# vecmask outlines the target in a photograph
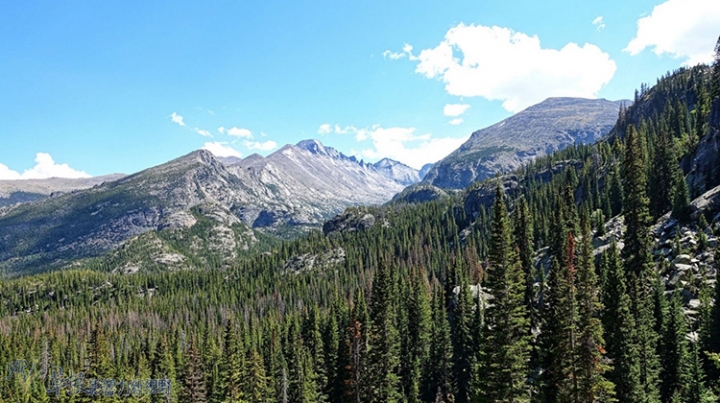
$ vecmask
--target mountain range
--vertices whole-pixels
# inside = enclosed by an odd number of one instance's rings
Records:
[[[14,183],[0,183],[6,206],[0,209],[0,267],[10,273],[29,267],[58,267],[67,263],[68,259],[97,256],[115,248],[132,238],[150,231],[176,231],[176,238],[190,236],[179,234],[195,227],[199,221],[208,223],[211,228],[203,239],[210,239],[214,245],[228,245],[229,256],[252,248],[260,235],[257,231],[281,237],[289,237],[320,226],[326,220],[349,206],[382,204],[410,183],[419,180],[418,172],[398,162],[387,159],[372,165],[345,155],[313,139],[293,145],[287,145],[267,157],[252,155],[246,158],[221,161],[208,151],[200,150],[161,165],[127,176],[103,177],[92,180],[46,180],[42,182],[8,181]],[[17,194],[30,196],[23,200]]]
[[[200,150],[161,165],[128,176],[120,175],[85,179],[0,182],[0,268],[11,274],[29,268],[56,268],[67,264],[73,259],[99,256],[122,245],[129,246],[137,237],[154,237],[153,242],[142,243],[157,245],[152,262],[184,263],[185,268],[208,263],[199,251],[212,246],[223,250],[228,262],[263,244],[263,237],[290,238],[321,226],[327,220],[351,206],[382,205],[393,197],[412,202],[434,199],[451,190],[463,188],[474,181],[513,169],[528,161],[572,144],[592,142],[608,132],[617,118],[620,102],[571,98],[551,98],[490,127],[475,132],[463,146],[436,164],[428,164],[419,171],[391,159],[368,163],[325,146],[319,140],[305,140],[293,145],[287,145],[266,157],[254,154],[244,158],[218,158],[208,151]]]

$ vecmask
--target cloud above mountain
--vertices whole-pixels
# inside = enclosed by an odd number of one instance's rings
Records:
[[[88,178],[92,176],[85,172],[76,170],[72,168],[66,163],[60,164],[56,163],[50,154],[41,152],[36,154],[35,165],[31,168],[20,173],[11,169],[4,164],[0,164],[0,179],[5,180],[32,179],[61,178]]]
[[[354,126],[343,126],[326,123],[319,126],[318,134],[324,135],[335,134],[354,134],[356,141],[360,142],[362,148],[360,152],[352,151],[353,155],[370,159],[377,159],[388,158],[396,160],[416,169],[420,169],[425,164],[435,162],[443,158],[459,147],[468,139],[470,135],[459,138],[453,137],[435,137],[430,133],[418,134],[416,127],[383,127],[377,123],[368,128],[358,128]],[[372,143],[371,147],[367,147],[367,141]]]
[[[560,49],[543,48],[538,37],[496,26],[468,25],[462,23],[448,30],[444,39],[435,47],[422,50],[415,54],[411,45],[405,45],[403,49],[409,59],[417,64],[415,71],[427,78],[440,80],[445,83],[445,90],[450,95],[466,97],[480,97],[490,100],[499,100],[507,111],[516,112],[550,97],[561,96],[595,98],[599,90],[611,80],[616,70],[616,65],[609,55],[593,44],[580,45],[570,42]]]
[[[206,142],[201,149],[209,151],[213,154],[218,157],[234,157],[241,158],[242,154],[226,142],[219,142]]]

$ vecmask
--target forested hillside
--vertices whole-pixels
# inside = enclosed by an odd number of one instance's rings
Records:
[[[699,158],[720,134],[720,62],[713,66],[678,70],[639,92],[633,105],[621,111],[611,137],[597,144],[574,146],[541,159],[513,174],[477,184],[458,196],[418,205],[396,205],[381,209],[353,209],[325,231],[283,244],[233,267],[169,272],[112,273],[87,267],[3,281],[0,287],[0,335],[1,401],[273,402],[716,402],[720,376],[720,305],[711,302],[720,298],[717,239],[720,226],[717,200],[701,209],[689,201],[718,185],[718,158]],[[713,255],[712,264],[683,283],[666,281],[669,262],[684,253]],[[681,225],[703,242],[677,242],[668,256],[654,254],[653,222],[667,214],[665,226],[679,237]],[[703,179],[687,183],[685,176],[699,171]],[[163,391],[156,380],[169,380],[171,387]],[[612,228],[622,215],[622,231]],[[687,307],[690,299],[701,301],[698,306]]]

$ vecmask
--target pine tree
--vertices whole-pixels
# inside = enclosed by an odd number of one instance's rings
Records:
[[[176,400],[177,395],[176,376],[176,371],[174,361],[172,355],[169,350],[168,345],[167,338],[163,336],[155,349],[151,365],[151,373],[152,379],[161,380],[168,380],[170,383],[170,393],[163,394],[157,393],[151,395],[152,403],[167,403]]]
[[[445,300],[443,288],[438,285],[432,300],[432,324],[430,340],[430,349],[426,372],[428,378],[423,382],[425,386],[424,396],[423,400],[442,403],[445,402],[454,402],[452,364],[453,353],[451,341],[450,327],[447,317],[445,306]]]
[[[525,274],[525,282],[526,286],[524,298],[531,322],[531,328],[536,328],[539,324],[538,313],[536,303],[537,298],[534,285],[537,279],[537,271],[534,265],[534,249],[533,224],[531,215],[525,197],[521,196],[518,202],[514,217],[514,237],[520,260],[522,269]]]
[[[113,366],[110,357],[110,346],[104,330],[101,324],[96,324],[91,334],[88,344],[88,360],[85,373],[85,377],[93,382],[105,379],[112,379],[113,375]],[[80,399],[81,402],[90,401],[111,401],[110,397],[114,396],[117,392],[114,388],[111,390],[105,390],[105,384],[99,382],[88,386],[88,393]]]
[[[399,338],[395,327],[392,300],[393,288],[391,274],[388,266],[383,261],[377,271],[373,280],[372,295],[370,310],[369,355],[370,397],[370,402],[385,403],[392,403],[401,400],[399,378]]]
[[[688,367],[689,361],[688,346],[684,336],[689,329],[686,323],[679,295],[677,291],[672,298],[669,306],[667,312],[662,340],[662,350],[661,361],[662,365],[661,380],[661,398],[663,402],[669,402],[685,394],[684,390],[687,386],[690,380],[689,375],[690,368]]]
[[[248,351],[245,361],[245,367],[243,372],[243,376],[241,380],[242,390],[242,394],[245,402],[250,403],[263,403],[270,402],[266,374],[261,355],[257,351],[254,347]]]
[[[412,285],[412,291],[408,304],[409,317],[408,334],[409,343],[408,366],[408,378],[405,382],[406,395],[408,403],[420,403],[422,382],[427,376],[425,369],[428,364],[430,345],[431,313],[430,302],[427,288],[425,282],[424,276],[421,275],[413,280]]]
[[[711,81],[711,100],[714,100],[720,98],[720,37],[719,37],[714,49],[715,55],[714,61],[712,66]]]
[[[529,322],[524,302],[525,285],[523,272],[514,247],[511,226],[505,205],[503,190],[498,185],[493,208],[493,221],[486,283],[495,298],[485,312],[487,334],[481,367],[478,378],[479,391],[482,402],[520,402],[529,401],[530,393],[526,379],[529,373],[528,364],[530,351],[529,344]]]
[[[328,383],[325,392],[331,402],[341,401],[343,396],[344,369],[347,364],[347,356],[344,346],[344,341],[341,341],[341,335],[345,335],[341,329],[345,328],[345,319],[341,325],[339,322],[346,313],[340,306],[340,298],[336,296],[336,298],[331,307],[330,312],[323,329],[323,335],[325,351],[325,360],[328,370]]]
[[[266,373],[268,376],[268,383],[271,387],[272,395],[278,402],[284,402],[284,397],[287,393],[288,382],[287,381],[287,364],[282,350],[281,339],[281,331],[278,324],[272,320],[268,320],[263,330],[263,345]]]
[[[554,325],[547,328],[546,337],[550,340],[548,353],[551,358],[546,369],[546,390],[544,394],[545,399],[559,403],[576,402],[579,398],[579,382],[578,354],[579,320],[576,296],[576,263],[575,242],[573,233],[568,230],[567,235],[565,258],[561,264],[555,257],[551,266],[551,282],[548,300],[550,306],[548,312],[550,320]]]
[[[690,203],[690,197],[686,182],[681,169],[678,168],[675,172],[675,176],[673,179],[674,184],[672,192],[673,203],[672,206],[672,216],[680,220],[686,220],[688,217],[688,207]]]
[[[624,192],[621,180],[621,177],[618,164],[613,164],[609,174],[609,179],[608,195],[610,210],[610,217],[613,217],[621,213],[623,209]]]
[[[179,400],[184,402],[203,403],[207,401],[205,381],[203,373],[203,364],[201,360],[201,356],[197,349],[195,339],[192,337],[185,362],[185,368],[181,379],[182,385],[182,389]]]
[[[673,205],[673,186],[676,182],[679,166],[676,161],[675,148],[672,139],[667,129],[662,128],[659,132],[655,140],[655,152],[652,164],[651,175],[651,210],[653,218],[657,218],[670,211]]]
[[[347,348],[349,352],[349,362],[346,368],[345,389],[345,395],[350,402],[359,403],[367,400],[368,387],[365,387],[369,381],[369,375],[367,369],[367,330],[369,327],[369,316],[367,310],[367,306],[365,302],[364,293],[357,292],[355,305],[350,320],[347,337]]]
[[[605,353],[602,323],[599,318],[602,307],[599,294],[598,280],[595,268],[589,218],[585,217],[583,221],[583,232],[578,262],[577,281],[577,302],[579,317],[578,360],[579,364],[578,372],[579,382],[579,400],[585,402],[614,402],[615,388],[614,384],[606,379],[606,374],[610,368],[605,359]]]
[[[287,360],[287,374],[288,382],[287,393],[289,402],[306,403],[314,403],[320,401],[321,396],[319,392],[319,387],[316,381],[316,375],[313,369],[311,353],[305,345],[301,335],[299,320],[297,316],[291,319],[288,326],[285,348],[285,356]]]
[[[603,299],[605,307],[603,320],[607,335],[607,355],[613,362],[613,368],[607,377],[616,385],[616,395],[619,402],[628,403],[645,402],[645,394],[640,375],[640,361],[635,320],[631,310],[631,301],[626,289],[626,278],[615,241],[613,240],[609,249],[603,257],[603,264],[607,273],[607,284],[603,292]]]
[[[574,195],[570,186],[565,185],[556,212],[558,218],[555,230],[555,237],[563,236],[561,247],[557,245],[552,253],[552,261],[549,277],[545,313],[541,334],[543,374],[541,381],[541,393],[544,401],[565,402],[573,402],[579,398],[578,371],[578,326],[579,322],[576,292],[577,256],[575,242],[577,234],[577,212],[574,200]],[[561,239],[556,239],[554,243],[559,244]]]
[[[716,270],[714,300],[716,301],[712,307],[708,333],[709,337],[704,342],[704,349],[706,353],[720,353],[720,304],[716,302],[720,300],[720,274],[720,270]],[[708,374],[711,379],[718,379],[720,376],[720,371],[717,367],[713,366],[708,369]],[[714,255],[715,262],[720,262],[720,248],[717,248]]]
[[[455,379],[457,387],[456,402],[461,403],[465,403],[469,401],[471,384],[473,379],[473,372],[475,364],[473,346],[474,340],[471,332],[473,304],[466,278],[463,270],[459,269],[456,272],[459,278],[458,282],[458,291],[454,308],[454,313],[455,329],[453,341],[453,350]]]
[[[222,361],[222,380],[218,388],[222,390],[222,401],[225,403],[235,403],[241,401],[243,397],[242,390],[242,380],[244,376],[244,355],[241,343],[237,336],[237,331],[234,327],[232,321],[228,320],[225,328],[223,356]]]
[[[304,321],[303,338],[306,344],[312,360],[312,364],[315,374],[315,381],[320,388],[324,391],[328,389],[328,384],[327,369],[324,354],[325,354],[321,331],[320,330],[320,318],[318,310],[314,306],[310,306]]]
[[[628,293],[631,299],[631,307],[637,328],[637,338],[641,380],[647,401],[652,402],[657,401],[659,393],[658,386],[659,364],[657,354],[657,335],[654,330],[655,322],[652,312],[651,296],[648,292],[652,285],[650,279],[656,275],[653,269],[650,252],[651,242],[649,231],[650,226],[649,203],[646,192],[647,184],[646,176],[644,135],[629,125],[627,131],[626,147],[623,165],[626,180],[625,184],[624,215],[627,230],[624,237],[625,245],[623,253],[628,281]]]

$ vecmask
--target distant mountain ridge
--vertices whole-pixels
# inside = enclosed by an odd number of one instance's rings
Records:
[[[504,172],[509,172],[532,160],[577,143],[591,143],[607,134],[616,122],[621,104],[629,101],[610,101],[603,99],[563,98],[550,98],[489,127],[474,132],[466,143],[430,168],[422,181],[422,185],[430,185],[447,190],[456,190],[463,189],[473,183]]]
[[[119,179],[125,176],[124,174],[112,174],[102,176],[87,178],[60,178],[38,179],[4,180],[0,180],[0,207],[14,204],[27,202],[36,200],[66,192],[89,188],[103,183]]]
[[[40,265],[60,266],[72,258],[96,256],[119,246],[129,239],[151,231],[177,231],[189,233],[198,221],[217,229],[207,234],[223,234],[221,244],[242,245],[246,250],[256,242],[255,230],[284,237],[320,227],[324,221],[350,206],[381,204],[403,189],[408,181],[418,177],[417,171],[389,159],[376,167],[345,155],[315,140],[307,140],[294,145],[287,145],[266,157],[252,155],[244,159],[225,159],[226,164],[206,150],[199,150],[161,165],[112,181],[107,181],[96,186],[0,209],[0,268],[10,272]],[[241,252],[228,245],[227,250],[236,255]]]

